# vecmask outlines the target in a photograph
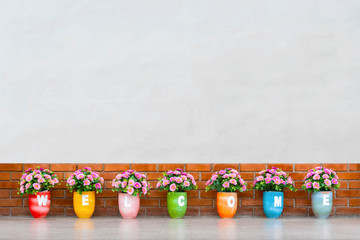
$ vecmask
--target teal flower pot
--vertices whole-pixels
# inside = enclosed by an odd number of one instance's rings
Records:
[[[311,198],[312,206],[312,210],[315,216],[316,217],[322,219],[326,218],[330,215],[332,208],[333,193],[330,191],[318,191],[320,192],[312,193]]]
[[[171,218],[183,218],[186,212],[187,208],[187,193],[185,192],[168,192],[167,197],[167,206],[168,212]]]
[[[266,217],[271,218],[279,218],[282,213],[283,209],[284,197],[284,193],[282,192],[268,191],[264,191],[263,196],[263,209],[266,216]]]

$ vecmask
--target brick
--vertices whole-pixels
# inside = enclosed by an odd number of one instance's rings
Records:
[[[354,199],[349,199],[349,206],[360,206],[360,198],[352,198]]]
[[[160,201],[160,207],[167,207],[167,199],[160,199],[159,203]]]
[[[360,208],[358,207],[336,207],[336,215],[340,215],[355,216],[359,216],[360,214]]]
[[[254,210],[254,216],[263,216],[264,218],[265,215],[262,207],[255,207]]]
[[[217,216],[218,214],[216,207],[204,207],[200,208],[200,216]]]
[[[77,169],[83,169],[85,167],[89,167],[93,170],[91,171],[103,171],[103,164],[78,164]]]
[[[212,172],[203,172],[199,173],[201,174],[201,179],[202,181],[206,181],[210,179],[211,179],[211,178],[213,174]]]
[[[50,191],[51,195],[51,198],[64,198],[64,190],[52,190]]]
[[[311,199],[295,199],[295,205],[298,206],[311,206]]]
[[[195,181],[199,181],[200,179],[200,174],[197,172],[187,172],[190,174],[194,177]]]
[[[295,173],[293,172],[288,175],[291,176],[293,180],[298,181],[298,180],[303,181],[303,180],[305,177],[307,173],[303,172],[305,173]]]
[[[333,198],[333,205],[336,206],[347,206],[348,204],[348,199],[346,198]]]
[[[240,192],[238,193],[238,197],[243,198],[252,198],[254,195],[254,191],[252,190],[251,190],[244,192]]]
[[[188,199],[191,198],[198,198],[199,196],[199,190],[189,190],[188,192],[187,190],[187,195]]]
[[[10,216],[10,208],[5,208],[1,207],[0,210],[0,216]]]
[[[8,172],[3,172],[5,173],[0,173],[0,180],[10,180],[10,173]]]
[[[104,173],[100,173],[100,176],[104,178],[104,180],[110,180],[112,181],[116,177],[118,173],[112,172],[102,172]]]
[[[51,164],[50,169],[51,167],[51,170],[55,172],[68,171],[76,171],[76,164]]]
[[[147,207],[159,207],[159,200],[157,199],[147,199],[141,198],[140,201],[140,206]]]
[[[343,179],[350,180],[359,180],[360,178],[360,172],[341,172],[337,173],[337,174],[339,178],[340,179],[345,180]]]
[[[261,199],[241,199],[241,206],[262,206],[263,204],[263,200]]]
[[[295,164],[295,171],[301,171],[308,172],[309,170],[319,166],[319,164],[310,164],[304,163],[306,164]]]
[[[253,208],[251,207],[240,207],[237,209],[236,216],[252,216],[253,214]]]
[[[106,199],[106,207],[117,207],[118,205],[118,199]],[[101,205],[102,206],[104,207],[105,206],[105,202],[103,201]]]
[[[352,189],[360,188],[360,181],[349,181],[349,188]]]
[[[65,208],[65,215],[68,216],[76,216],[76,215],[73,208]]]
[[[0,198],[9,198],[10,196],[10,191],[8,190],[0,190]]]
[[[103,207],[96,207],[93,215],[96,216],[118,216],[119,214],[118,208],[106,207],[107,208]]]
[[[97,193],[97,197],[102,198],[117,198],[118,196],[118,192],[114,192],[111,190],[103,190],[103,192],[98,194]]]
[[[157,172],[151,172],[147,173],[147,180],[158,180],[158,179],[163,177],[163,173]]]
[[[51,199],[51,205],[54,206],[73,206],[73,199]]]
[[[169,216],[168,213],[167,208],[161,207],[149,207],[147,208],[146,209],[146,216]]]
[[[150,195],[147,196],[147,198],[166,198],[167,196],[167,192],[165,191],[160,191],[162,192],[155,190],[157,191],[152,191],[151,190]]]
[[[14,189],[19,188],[19,186],[18,182],[0,182],[0,189],[8,189],[6,188]]]
[[[240,171],[243,172],[258,172],[262,170],[266,169],[266,164],[240,164]]]
[[[33,170],[37,169],[37,167],[39,167],[45,169],[50,169],[50,165],[48,164],[24,164],[24,169],[23,167],[24,171],[25,171],[30,168]]]
[[[211,171],[211,164],[185,164],[185,167],[186,171],[194,171],[207,172]]]
[[[49,212],[48,215],[51,216],[64,216],[64,208],[60,207],[51,207]]]
[[[327,168],[331,169],[335,171],[346,171],[348,170],[348,166],[347,165],[349,164],[323,164],[324,167]]]
[[[211,199],[188,199],[188,206],[214,206],[213,200]]]
[[[268,169],[273,168],[271,167],[276,167],[282,169],[282,170],[287,172],[288,171],[293,171],[294,166],[292,165],[294,164],[281,164],[271,163],[267,165]]]
[[[309,193],[304,190],[299,190],[296,192],[295,192],[288,190],[284,190],[284,198],[307,198]]]
[[[284,206],[287,207],[294,207],[294,203],[295,199],[291,198],[285,198],[284,201]]]
[[[197,185],[199,190],[205,189],[206,187],[206,181],[197,181]]]
[[[200,197],[203,198],[216,198],[217,194],[218,193],[214,190],[210,190],[212,191],[205,192],[205,190],[201,190],[203,191],[200,191]]]
[[[248,172],[244,172],[240,173],[240,174],[244,181],[245,180],[251,180],[251,182],[248,182],[248,185],[252,185],[252,181],[254,180],[254,173]]]
[[[0,207],[11,207],[22,206],[22,200],[20,199],[0,199]]]
[[[160,164],[158,165],[159,171],[160,172],[171,170],[176,170],[174,169],[179,168],[184,169],[185,165],[186,164]]]
[[[0,164],[0,171],[11,171],[9,172],[16,171],[23,171],[23,165],[21,164]]]
[[[195,207],[187,207],[187,210],[185,216],[199,216],[200,212],[199,214],[199,208]]]
[[[22,172],[12,172],[11,175],[11,180],[14,180],[19,181],[23,174]]]
[[[104,171],[117,172],[119,173],[130,169],[130,164],[104,164]]]
[[[11,216],[31,216],[31,214],[29,208],[25,208],[21,207],[22,208],[15,207],[17,208],[11,208]]]
[[[360,197],[360,190],[336,190],[336,197]]]
[[[282,215],[285,216],[308,216],[308,208],[303,208],[297,207],[299,208],[284,207]]]
[[[360,164],[349,164],[349,171],[360,171]]]
[[[131,164],[131,169],[138,171],[148,172],[152,172],[157,171],[157,165],[155,164]]]
[[[54,189],[66,189],[66,182],[60,182],[59,184],[55,185]]]
[[[236,170],[239,170],[239,164],[213,164],[213,171],[218,171],[222,170],[226,168],[232,168]]]

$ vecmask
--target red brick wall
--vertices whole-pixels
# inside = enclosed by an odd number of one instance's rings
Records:
[[[199,189],[188,192],[188,216],[196,216],[217,215],[216,208],[216,191],[205,192],[205,182],[210,178],[213,171],[217,171],[226,167],[236,168],[251,187],[255,174],[259,171],[272,166],[277,166],[288,172],[296,182],[296,187],[300,188],[307,170],[321,164],[0,164],[0,215],[7,216],[30,215],[27,196],[21,197],[17,195],[18,181],[24,170],[38,166],[51,169],[59,176],[60,180],[64,180],[74,171],[85,166],[90,166],[94,170],[99,171],[106,181],[104,193],[97,195],[95,215],[118,216],[117,193],[111,192],[111,181],[118,173],[128,169],[133,169],[145,173],[153,188],[155,187],[158,178],[162,175],[162,171],[178,168],[182,168],[193,174],[198,183]],[[333,208],[332,215],[360,215],[360,164],[322,164],[336,171],[341,181],[341,189],[334,190]],[[284,216],[312,216],[310,195],[302,190],[295,192],[285,191]],[[63,182],[51,191],[52,198],[50,215],[73,216],[74,212],[72,206],[72,194],[66,189],[65,182]],[[141,199],[141,207],[139,215],[146,216],[167,216],[166,201],[166,192],[161,192],[151,189],[149,196]],[[244,193],[238,193],[239,199],[239,207],[236,215],[263,216],[261,192],[251,190]]]

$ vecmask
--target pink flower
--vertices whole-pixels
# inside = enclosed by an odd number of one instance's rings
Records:
[[[323,168],[320,166],[316,167],[315,166],[315,170],[321,170]]]
[[[237,185],[237,181],[235,179],[231,179],[229,182],[234,185]]]
[[[317,182],[313,182],[313,184],[312,184],[314,189],[319,189],[320,187],[319,183]]]
[[[134,185],[135,188],[138,189],[142,187],[142,185],[138,182],[137,181]]]
[[[129,173],[125,172],[127,173],[122,174],[122,177],[127,178],[129,177]]]
[[[156,186],[156,188],[159,188],[161,185],[161,181],[159,181]]]
[[[218,177],[218,175],[214,174],[213,174],[211,178],[212,181],[215,181]]]
[[[142,187],[147,187],[148,185],[149,184],[145,181],[143,181],[140,183],[144,186]]]
[[[244,185],[245,182],[244,181],[242,178],[239,178],[239,181],[241,185]]]
[[[59,180],[55,177],[54,176],[53,180],[55,183],[55,184],[59,183]]]
[[[320,175],[316,174],[313,176],[314,181],[315,180],[319,180],[320,179]]]
[[[69,183],[72,179],[72,177],[70,177],[67,179],[67,183]]]
[[[99,180],[102,185],[104,183],[104,179],[101,177],[100,176]]]
[[[180,172],[178,171],[174,171],[173,174],[176,175],[180,175]]]
[[[191,179],[191,180],[195,180],[194,179],[193,175],[189,174],[187,174],[187,177]]]
[[[38,182],[40,183],[44,183],[45,181],[45,179],[43,178],[38,178]]]
[[[243,192],[244,191],[246,190],[246,186],[244,184],[242,187]]]
[[[256,180],[259,181],[261,181],[265,178],[262,176],[258,176]]]
[[[96,183],[95,186],[96,189],[101,189],[101,187],[102,187],[100,183]]]
[[[139,180],[141,180],[141,174],[139,173],[135,173],[135,177]]]
[[[99,178],[99,174],[95,172],[91,172],[93,173],[91,174],[93,178]]]
[[[83,183],[85,187],[86,186],[90,185],[90,182],[87,178],[86,181],[85,179]]]
[[[330,178],[329,177],[329,175],[327,174],[323,174],[323,178],[326,179]]]
[[[320,175],[323,171],[322,170],[318,170],[314,172],[316,173],[314,174],[316,174]]]
[[[167,175],[173,174],[173,171],[169,170],[167,173]]]
[[[130,185],[128,186],[133,186],[135,184],[134,180],[130,179],[128,183]]]
[[[24,186],[21,186],[20,188],[20,192],[23,193],[24,193],[25,189]]]
[[[146,187],[142,187],[142,191],[145,196],[147,193],[147,188]]]
[[[293,182],[292,178],[290,177],[289,177],[286,182],[289,184],[292,184]]]
[[[277,185],[279,185],[281,182],[280,178],[275,178],[274,176],[273,180],[274,178],[274,183]]]
[[[194,180],[190,181],[192,182],[192,184],[196,186],[196,181]]]
[[[173,184],[170,185],[170,191],[173,192],[176,190],[176,186],[174,182]]]
[[[272,174],[268,174],[267,172],[266,177],[267,178],[272,178]]]
[[[268,184],[272,181],[272,178],[265,178],[265,183]]]
[[[75,183],[76,183],[74,179],[71,179],[69,182],[70,187],[71,186],[75,185]]]
[[[187,179],[188,178],[184,175],[182,175],[181,177],[185,182]]]
[[[258,173],[260,175],[261,175],[265,173],[265,170],[263,170]]]
[[[49,180],[49,182],[51,185],[55,185],[55,184],[54,180],[50,179],[52,180]]]
[[[181,177],[177,177],[175,181],[178,183],[182,183],[183,181]]]
[[[225,174],[221,177],[225,179],[229,178],[229,175],[228,174]]]
[[[331,173],[331,171],[329,169],[325,168],[324,171],[326,174],[330,175]]]
[[[31,174],[26,177],[26,181],[29,182],[33,179],[32,175]]]
[[[334,178],[330,181],[335,185],[339,184],[338,183],[338,180],[335,178]]]
[[[39,190],[41,187],[39,183],[35,183],[32,185],[35,190]]]
[[[307,182],[305,185],[306,188],[308,189],[312,187],[312,182]]]
[[[93,181],[93,177],[90,175],[88,175],[87,178],[91,181]]]
[[[51,176],[47,174],[43,176],[46,177],[44,178],[48,180],[51,179]]]
[[[171,177],[170,180],[170,182],[175,182],[176,180],[176,178],[175,177]]]
[[[275,174],[276,170],[272,169],[270,169],[269,172],[273,174]]]
[[[169,180],[165,179],[163,182],[163,186],[166,186],[170,183]]]
[[[221,185],[225,188],[229,188],[230,184],[229,186],[229,182],[225,182]]]
[[[20,184],[20,185],[24,185],[25,183],[25,181],[23,179]]]
[[[80,173],[76,175],[76,178],[79,180],[84,178],[85,177],[83,173]]]
[[[219,174],[223,175],[227,173],[226,172],[225,170],[221,170],[220,169]]]
[[[125,181],[121,183],[121,187],[124,188],[127,186],[127,182]]]
[[[331,181],[328,179],[327,178],[324,182],[326,186],[327,185],[329,188],[331,185]]]
[[[276,176],[271,179],[275,182],[276,181],[280,182],[280,178],[277,176]]]
[[[190,186],[190,182],[188,181],[184,181],[184,186],[186,187]],[[208,183],[210,181],[209,179]]]
[[[27,183],[25,186],[26,190],[27,189],[31,186],[31,183]]]
[[[134,192],[134,188],[133,187],[129,187],[127,191],[128,194],[133,194]]]
[[[33,177],[38,178],[42,178],[41,174],[37,174]]]
[[[120,180],[122,178],[122,174],[118,174],[116,177],[117,180]],[[89,174],[88,178],[90,176]],[[92,177],[92,176],[91,175],[91,177]]]

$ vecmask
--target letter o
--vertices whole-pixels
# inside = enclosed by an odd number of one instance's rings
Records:
[[[234,196],[230,196],[227,200],[227,203],[228,207],[232,207],[231,208],[235,206],[235,200]]]

